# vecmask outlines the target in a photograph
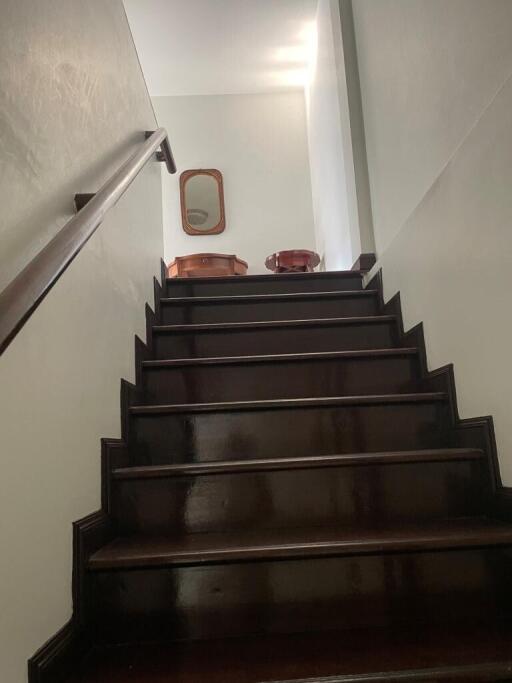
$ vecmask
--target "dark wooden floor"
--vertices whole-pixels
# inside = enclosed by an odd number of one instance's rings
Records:
[[[386,673],[386,682],[401,681],[501,681],[512,680],[512,624],[503,623],[490,626],[476,625],[445,627],[417,627],[411,630],[367,630],[214,640],[179,643],[118,646],[96,651],[68,683],[224,683],[261,683],[265,681],[281,681],[332,676],[341,681],[379,681],[374,672]],[[394,671],[398,672],[395,677],[389,675]],[[364,675],[373,672],[371,678]]]

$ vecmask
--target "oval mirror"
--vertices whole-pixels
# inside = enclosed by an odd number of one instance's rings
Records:
[[[188,170],[182,173],[180,179],[181,211],[183,228],[186,233],[193,235],[218,234],[225,230],[225,217],[222,174],[217,169]]]

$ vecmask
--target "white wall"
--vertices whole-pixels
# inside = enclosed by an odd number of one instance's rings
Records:
[[[154,128],[155,122],[128,28],[121,0],[46,0],[40,3],[29,0],[3,0],[1,4],[0,47],[0,289],[6,286],[14,277],[68,220],[73,211],[74,193],[95,191],[135,148],[145,127]]]
[[[309,152],[310,156],[315,228],[318,252],[323,256],[326,270],[349,269],[361,253],[361,246],[351,135],[339,8],[338,0],[319,0],[317,15],[317,42],[316,59],[312,67],[311,80],[306,89]]]
[[[339,0],[339,9],[343,48],[343,63],[338,70],[338,78],[341,83],[339,90],[343,96],[343,101],[348,97],[348,105],[349,119],[351,148],[348,148],[348,159],[352,155],[357,203],[359,231],[362,253],[375,253],[375,245],[367,157],[358,62],[353,15],[353,0]],[[344,130],[348,132],[348,125]]]
[[[383,252],[440,173],[483,110],[512,71],[512,3],[507,0],[357,0],[353,4],[363,104],[376,246],[379,254]]]
[[[512,290],[512,196],[509,188],[512,175],[512,140],[510,134],[510,113],[512,106],[512,3],[507,1],[439,0],[358,0],[354,6],[375,229],[379,258],[376,269],[382,267],[386,299],[400,289],[406,328],[424,320],[429,364],[432,369],[454,361],[460,416],[494,415],[503,483],[512,485],[512,449],[510,387],[512,376],[509,353],[512,336],[509,295]]]
[[[232,95],[181,97],[157,97],[153,99],[159,121],[170,133],[180,172],[197,168],[217,168],[223,173],[226,213],[226,230],[219,235],[189,236],[182,230],[179,194],[179,174],[174,177],[163,174],[164,227],[165,258],[168,263],[177,255],[201,252],[235,253],[249,263],[250,273],[265,272],[264,259],[275,251],[294,248],[315,249],[309,165],[306,136],[304,95],[300,90],[287,93],[248,95]]]
[[[120,436],[119,378],[134,378],[133,336],[145,334],[144,303],[152,298],[152,276],[158,273],[162,249],[161,185],[159,164],[152,164],[144,170],[0,358],[0,432],[1,436],[0,519],[0,680],[4,683],[23,683],[26,679],[27,659],[71,617],[72,521],[98,509],[100,502],[100,437]],[[0,62],[2,85],[0,111],[2,226],[2,277],[7,280],[70,215],[74,192],[96,189],[110,167],[119,164],[143,138],[140,132],[156,125],[120,3],[115,0],[66,0],[36,3],[30,0],[2,3]]]

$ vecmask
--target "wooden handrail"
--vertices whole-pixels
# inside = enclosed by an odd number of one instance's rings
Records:
[[[119,169],[86,204],[29,263],[0,294],[0,353],[2,353],[32,313],[80,251],[102,222],[106,214],[119,200],[146,164],[156,152],[158,160],[165,162],[169,173],[176,173],[176,168],[165,128],[160,128],[153,132],[145,132],[146,140],[141,146]]]

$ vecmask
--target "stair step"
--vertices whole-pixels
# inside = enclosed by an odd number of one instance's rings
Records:
[[[326,318],[313,317],[300,320],[266,320],[254,322],[158,325],[152,328],[152,334],[155,357],[164,359],[192,357],[235,356],[292,353],[301,353],[315,351],[330,351],[387,348],[396,347],[398,340],[397,317],[389,315]]]
[[[325,678],[290,679],[286,681],[266,681],[263,683],[399,683],[408,681],[414,683],[440,683],[444,681],[452,683],[459,681],[477,683],[483,683],[493,681],[511,682],[512,668],[512,658],[500,663],[492,663],[476,665],[446,666],[403,671],[392,671],[369,674],[332,676]]]
[[[241,356],[156,360],[151,360],[143,362],[142,385],[144,403],[199,403],[230,401],[332,396],[359,394],[413,392],[421,388],[419,356],[418,349],[386,349],[290,354]]]
[[[379,292],[375,290],[353,290],[351,291],[325,292],[307,292],[276,294],[265,294],[195,297],[167,297],[160,299],[161,309],[161,319],[164,324],[232,322],[245,322],[263,320],[302,319],[320,315],[326,318],[347,315],[357,316],[376,315],[379,310]]]
[[[261,400],[253,401],[237,401],[213,403],[205,403],[146,405],[138,405],[130,407],[130,414],[140,416],[162,414],[191,413],[208,413],[254,411],[274,409],[279,410],[298,408],[313,408],[323,406],[359,406],[442,402],[447,401],[447,394],[443,392],[421,392],[417,393],[389,394],[333,397]]]
[[[497,521],[470,518],[455,520],[448,520],[432,525],[426,524],[410,527],[403,526],[399,529],[347,530],[315,528],[311,529],[263,530],[257,533],[229,534],[191,534],[175,538],[143,536],[119,538],[103,547],[90,557],[88,566],[91,571],[182,566],[197,566],[206,564],[299,559],[348,556],[379,555],[386,553],[404,553],[512,545],[512,525]]]
[[[159,334],[170,334],[182,332],[189,332],[199,333],[203,332],[249,330],[290,327],[344,326],[358,325],[362,324],[369,325],[373,324],[377,325],[385,323],[396,323],[396,315],[376,315],[374,316],[349,316],[334,318],[319,318],[284,320],[273,320],[232,322],[175,324],[157,325],[153,327],[153,331]]]
[[[412,683],[455,682],[476,683],[508,681],[512,678],[512,627],[507,621],[494,625],[474,623],[438,624],[434,627],[418,623],[413,629],[398,625],[390,629],[378,628],[266,636],[256,636],[173,643],[135,644],[96,649],[67,683],[161,683],[168,681],[175,683],[262,683],[307,683]]]
[[[299,292],[286,293],[252,294],[235,294],[219,296],[175,297],[163,297],[159,300],[162,305],[182,305],[184,304],[192,306],[203,304],[239,304],[237,303],[249,304],[257,302],[270,303],[278,301],[289,301],[327,299],[373,299],[379,296],[378,290],[343,290],[341,291]]]
[[[149,360],[143,362],[143,368],[150,369],[159,368],[190,367],[214,365],[243,365],[263,363],[277,363],[297,361],[319,361],[332,359],[337,360],[367,358],[386,358],[410,356],[417,356],[419,352],[418,348],[401,347],[397,348],[352,350],[321,352],[291,353],[258,355],[192,358]]]
[[[335,277],[341,279],[361,279],[366,273],[366,271],[354,270],[331,270],[329,271],[319,271],[311,273],[302,272],[274,273],[269,272],[244,275],[208,276],[178,277],[167,277],[165,281],[169,284],[179,284],[183,283],[193,285],[203,283],[227,283],[235,285],[247,282],[264,282],[271,281],[275,282],[294,281],[304,280],[309,282],[317,280],[322,280]]]
[[[458,449],[449,450],[343,455],[319,457],[224,461],[220,463],[187,463],[183,465],[125,468],[113,472],[110,509],[119,535],[168,535],[252,531],[258,529],[294,529],[301,527],[371,528],[377,524],[388,527],[450,518],[477,517],[485,514],[490,483],[482,451]]]
[[[309,291],[362,290],[363,273],[359,271],[329,271],[331,272],[308,273],[266,274],[243,276],[176,278],[168,278],[166,282],[166,288],[168,296],[178,295],[183,296],[210,295],[214,296],[236,292],[240,294],[279,293]]]
[[[230,459],[230,453],[238,459],[275,458],[289,452],[296,456],[321,456],[336,453],[373,452],[438,448],[454,445],[450,440],[450,415],[445,393],[429,393],[364,395],[354,396],[206,403],[139,405],[130,408],[128,444],[132,464],[165,464],[195,461],[214,461]]]
[[[482,450],[470,448],[449,448],[445,449],[426,449],[422,450],[373,453],[364,453],[303,457],[287,457],[271,459],[259,459],[190,463],[150,466],[137,466],[117,468],[112,471],[112,477],[117,480],[152,479],[197,476],[206,476],[247,472],[258,472],[339,467],[441,462],[476,460],[486,457]]]

